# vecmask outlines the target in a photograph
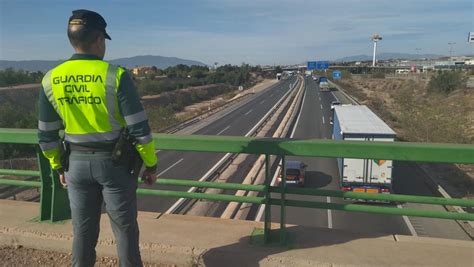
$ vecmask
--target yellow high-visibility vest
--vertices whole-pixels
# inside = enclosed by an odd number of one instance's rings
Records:
[[[48,99],[58,114],[62,119],[65,129],[65,140],[74,143],[107,141],[117,139],[121,128],[125,127],[125,120],[119,113],[117,97],[117,91],[121,75],[126,70],[101,60],[70,60],[49,71],[45,76],[43,80],[43,88]]]
[[[43,130],[52,130],[59,129],[60,123],[64,125],[65,140],[71,143],[102,142],[116,140],[119,136],[122,128],[147,119],[144,111],[124,117],[120,113],[117,92],[124,69],[101,60],[69,60],[49,71],[42,80],[42,84],[45,94],[62,121],[54,122],[39,122],[39,128]],[[154,142],[151,134],[137,138],[138,143],[136,148],[147,167],[155,166],[157,160],[154,148]],[[44,154],[49,160],[53,169],[57,169],[61,167],[59,160],[60,151],[58,142],[40,144]]]

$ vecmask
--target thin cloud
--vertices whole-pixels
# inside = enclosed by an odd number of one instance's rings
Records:
[[[88,2],[88,7],[104,14],[109,25],[113,41],[107,43],[108,49],[107,58],[149,54],[196,59],[207,63],[215,61],[238,64],[244,61],[254,64],[296,63],[311,59],[334,59],[357,54],[371,54],[370,36],[377,31],[385,38],[381,41],[380,51],[393,52],[413,52],[413,46],[422,47],[425,53],[446,53],[447,40],[457,42],[456,51],[460,53],[472,53],[473,48],[465,42],[467,31],[472,30],[474,7],[471,1],[385,0],[357,1],[348,0],[332,1],[273,0],[256,1],[252,0],[207,0],[203,1],[175,1],[146,3],[139,5],[123,2],[117,6],[97,1]],[[64,25],[50,22],[34,12],[28,15],[35,24],[30,27],[19,27],[25,23],[23,11],[34,6],[34,1],[23,2],[14,10],[3,10],[8,19],[2,18],[1,33],[1,57],[11,59],[54,59],[67,57],[70,50],[64,31]],[[57,5],[57,2],[44,1],[43,6],[56,5],[55,14],[69,14],[73,4]],[[17,3],[11,2],[8,8]]]

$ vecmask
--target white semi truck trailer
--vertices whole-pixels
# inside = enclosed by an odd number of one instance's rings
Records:
[[[334,107],[333,122],[333,140],[361,141],[393,142],[395,138],[396,134],[386,123],[375,114],[374,114],[366,105],[343,105]],[[341,190],[346,191],[376,193],[392,193],[392,175],[393,163],[391,160],[377,159],[366,159],[338,158],[337,163],[339,171]]]

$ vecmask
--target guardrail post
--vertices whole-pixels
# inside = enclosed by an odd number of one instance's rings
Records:
[[[39,147],[37,145],[37,157],[40,174],[41,187],[40,192],[40,221],[45,221],[51,219],[52,197],[52,171],[49,164],[48,160],[44,156]]]
[[[52,222],[70,219],[71,216],[67,191],[60,183],[57,174],[52,170],[48,160],[44,156],[40,149],[38,147],[37,152],[42,185],[41,190],[41,204],[40,221],[50,220]]]
[[[286,159],[284,154],[282,157],[282,165],[281,169],[282,171],[280,187],[281,187],[281,199],[280,208],[281,206],[280,215],[280,243],[283,245],[287,244],[286,243],[286,208],[285,204],[286,200]]]
[[[270,199],[271,195],[270,190],[271,181],[270,164],[270,155],[266,154],[265,155],[265,200],[264,221],[264,243],[267,244],[271,242],[270,238],[271,234],[271,208]]]

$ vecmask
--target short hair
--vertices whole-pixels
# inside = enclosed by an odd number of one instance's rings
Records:
[[[92,43],[94,43],[101,33],[102,32],[96,29],[86,27],[83,25],[68,25],[67,35],[71,44],[74,48],[88,49],[90,48]]]

